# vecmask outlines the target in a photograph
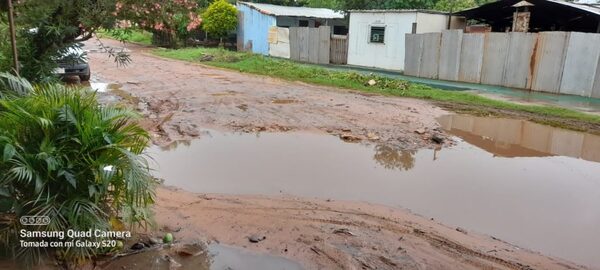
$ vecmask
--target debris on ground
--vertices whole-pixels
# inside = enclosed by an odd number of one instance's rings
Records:
[[[341,139],[347,142],[358,142],[362,140],[362,138],[356,135],[354,135],[350,133],[344,133],[339,135]]]
[[[169,243],[173,242],[173,235],[170,233],[166,233],[164,237],[163,238],[163,242],[168,244]]]
[[[254,234],[249,236],[248,235],[248,240],[253,243],[256,243],[266,240],[266,236],[261,236]]]
[[[418,128],[420,129],[416,129],[414,132],[421,135],[425,133],[427,131],[423,128]]]
[[[467,234],[467,231],[464,229],[460,227],[458,227],[457,226],[456,231],[460,232],[464,234]]]
[[[182,256],[197,256],[205,252],[206,247],[199,243],[194,243],[192,244],[184,244],[176,246],[175,249],[177,253],[178,254]]]
[[[136,242],[138,243],[134,243],[130,248],[132,250],[140,250],[145,248],[146,246],[145,244],[141,242]]]
[[[341,234],[349,236],[355,236],[356,234],[352,232],[347,228],[338,228],[340,229],[336,229],[332,232],[335,234]]]
[[[200,56],[199,61],[204,62],[213,61],[215,57],[212,55],[203,53],[201,57]]]
[[[442,136],[438,134],[434,134],[431,138],[432,141],[438,144],[442,144],[444,141],[444,137],[442,137]]]
[[[372,141],[380,140],[380,137],[376,134],[372,132],[368,132],[370,133],[367,133],[367,138]]]

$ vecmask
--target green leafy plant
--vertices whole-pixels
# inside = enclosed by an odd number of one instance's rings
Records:
[[[237,9],[226,1],[224,0],[216,0],[207,7],[206,11],[202,15],[203,21],[202,26],[205,31],[210,34],[216,37],[221,39],[222,44],[222,38],[227,36],[229,32],[235,29],[237,25]]]
[[[42,231],[65,231],[69,229],[79,231],[96,230],[109,230],[116,227],[115,221],[124,221],[131,226],[146,226],[151,219],[149,207],[154,201],[154,181],[150,175],[148,165],[143,153],[149,142],[148,133],[133,121],[138,115],[128,109],[99,106],[94,93],[87,89],[72,88],[57,84],[31,87],[19,80],[11,83],[7,82],[1,86],[18,88],[0,92],[19,92],[29,87],[30,93],[26,95],[13,95],[0,101],[0,200],[5,207],[0,214],[0,239],[17,256],[27,258],[27,262],[36,262],[47,249],[17,248],[19,230],[25,228],[18,220],[23,216],[50,216],[51,223],[25,229]],[[97,249],[72,247],[55,250],[55,254],[65,263],[78,263],[97,254]],[[7,81],[15,78],[5,77]]]

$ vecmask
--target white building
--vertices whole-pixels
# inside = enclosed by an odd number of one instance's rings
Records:
[[[371,67],[402,71],[404,67],[405,43],[405,34],[412,33],[417,33],[440,32],[448,28],[451,17],[451,29],[460,29],[464,28],[465,22],[464,18],[449,15],[441,12],[420,10],[352,10],[350,14],[348,41],[348,64],[351,65]]]

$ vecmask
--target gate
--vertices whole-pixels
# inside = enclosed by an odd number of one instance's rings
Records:
[[[348,37],[345,35],[332,35],[331,39],[330,48],[330,63],[335,64],[347,64],[348,50]]]
[[[322,26],[318,28],[298,27],[290,27],[289,31],[290,49],[290,58],[293,60],[304,62],[319,64],[328,64],[330,60],[330,44],[331,40],[330,38],[331,28],[328,26]]]

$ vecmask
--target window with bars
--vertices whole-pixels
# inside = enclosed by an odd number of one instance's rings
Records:
[[[384,43],[385,31],[385,27],[383,26],[371,26],[370,33],[370,42],[373,43]]]

